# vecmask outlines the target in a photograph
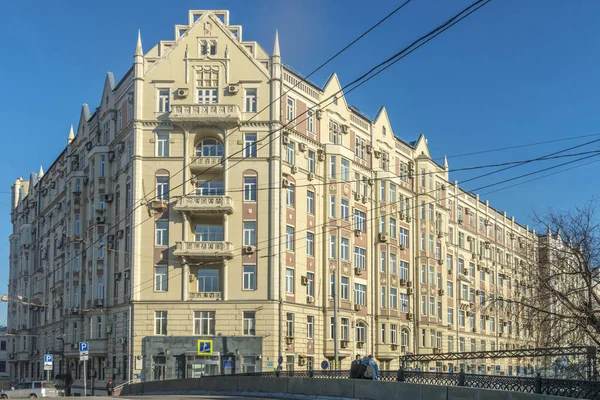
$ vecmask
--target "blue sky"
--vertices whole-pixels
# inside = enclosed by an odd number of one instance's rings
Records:
[[[381,104],[386,106],[396,134],[409,142],[424,132],[434,158],[598,133],[600,25],[596,22],[600,11],[600,2],[587,0],[496,0],[348,96],[348,101],[373,118]],[[6,239],[0,242],[0,292],[6,291],[8,278],[8,237],[10,233],[10,187],[16,177],[26,177],[42,165],[46,169],[65,146],[69,125],[77,123],[82,103],[88,103],[92,111],[99,102],[106,72],[113,71],[118,81],[131,65],[137,30],[141,28],[144,50],[173,37],[175,24],[186,24],[188,9],[229,9],[231,23],[243,25],[243,38],[257,41],[270,53],[275,29],[279,29],[283,62],[306,75],[399,4],[391,1],[262,0],[258,2],[234,1],[105,1],[95,4],[69,0],[57,2],[35,1],[3,3],[0,7],[0,35],[4,40],[1,68],[4,95],[0,97],[0,116],[10,149],[0,161],[3,173],[0,177],[0,235]],[[332,71],[336,71],[343,85],[397,51],[471,2],[460,0],[416,0],[310,79],[321,86]],[[496,208],[516,217],[523,224],[531,223],[532,210],[573,207],[599,193],[593,176],[600,170],[600,162],[484,196]],[[537,157],[600,137],[600,136],[449,159],[451,169]],[[468,190],[568,160],[543,162],[464,184]],[[460,182],[486,171],[480,170],[450,174]],[[6,307],[0,307],[0,324],[6,320]],[[598,150],[597,143],[582,150]]]

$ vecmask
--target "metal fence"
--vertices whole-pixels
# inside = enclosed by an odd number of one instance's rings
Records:
[[[507,391],[554,395],[574,398],[600,400],[600,381],[590,381],[542,378],[539,374],[534,377],[506,376],[467,374],[462,371],[454,373],[411,371],[399,370],[380,370],[378,380],[388,382],[402,382],[446,386],[459,386]],[[299,378],[332,379],[349,379],[349,371],[343,370],[305,370],[301,371],[275,371],[259,373],[252,373],[234,374],[238,376],[282,377]]]

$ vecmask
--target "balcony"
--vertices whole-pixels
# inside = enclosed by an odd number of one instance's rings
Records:
[[[182,212],[187,212],[195,215],[208,214],[219,214],[224,213],[229,214],[233,214],[233,199],[228,196],[185,196],[178,199],[174,207],[174,210]]]
[[[169,117],[172,122],[182,122],[191,123],[196,126],[215,126],[227,129],[236,127],[240,124],[241,118],[241,112],[238,105],[216,104],[172,104]]]
[[[176,242],[176,247],[173,253],[175,256],[179,256],[187,258],[218,259],[229,259],[233,258],[233,243],[222,241],[215,242],[201,241],[187,241],[183,242]]]
[[[217,156],[195,156],[190,163],[189,166],[192,172],[201,172],[209,169],[210,167],[212,171],[221,171],[223,167],[222,164],[223,157]]]
[[[222,298],[222,293],[220,292],[190,292],[188,298],[188,299],[192,301],[197,300],[221,300]]]

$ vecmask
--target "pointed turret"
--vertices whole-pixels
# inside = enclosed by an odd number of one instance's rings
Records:
[[[280,57],[280,50],[278,34],[278,30],[276,30],[275,37],[274,46],[272,56],[275,57]]]
[[[68,136],[67,143],[70,144],[71,144],[75,137],[74,135],[73,124],[72,126],[71,124],[70,129]]]
[[[43,167],[41,165],[38,173],[38,179],[41,179],[44,175]]]
[[[138,35],[136,47],[135,54],[135,56],[142,55],[143,55],[142,44],[141,37],[141,33],[139,29],[138,31]]]
[[[443,166],[446,171],[448,171],[449,168],[447,158],[445,154],[444,158],[444,162]]]

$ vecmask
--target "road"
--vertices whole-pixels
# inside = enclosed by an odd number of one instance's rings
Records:
[[[165,395],[155,396],[150,395],[142,397],[145,399],[152,400],[267,400],[265,399],[274,400],[279,400],[272,397],[268,398],[260,397],[230,396],[222,395],[209,395],[205,396],[183,395]],[[132,397],[120,396],[119,399],[136,400],[140,400],[139,396]],[[99,400],[101,397],[94,397],[93,400]],[[115,399],[112,397],[105,397],[106,400],[111,399]]]

